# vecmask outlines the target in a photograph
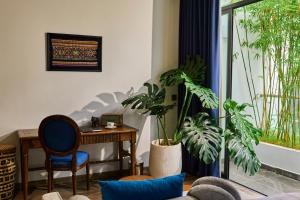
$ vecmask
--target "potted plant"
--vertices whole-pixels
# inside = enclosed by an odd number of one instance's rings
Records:
[[[208,113],[203,112],[199,113],[192,117],[186,117],[193,96],[197,97],[200,101],[203,108],[210,109],[218,108],[218,99],[211,89],[202,86],[204,79],[205,70],[206,68],[202,60],[198,55],[194,57],[188,57],[184,66],[179,69],[173,69],[161,75],[161,79],[160,80],[163,86],[172,86],[182,84],[185,88],[185,95],[175,131],[173,137],[173,143],[178,143],[182,142],[185,148],[194,156],[208,164],[212,163],[219,158],[219,152],[221,151],[222,137],[224,136],[225,142],[225,146],[229,151],[230,157],[238,167],[241,166],[247,174],[254,175],[259,169],[261,164],[255,153],[253,145],[259,143],[258,139],[261,134],[261,130],[254,127],[249,118],[250,116],[244,113],[245,109],[253,105],[245,104],[238,105],[238,103],[230,99],[225,101],[223,106],[228,115],[229,122],[227,127],[224,131],[215,124],[213,122]]]
[[[175,104],[166,105],[165,102],[166,88],[161,88],[156,84],[144,83],[144,85],[147,89],[147,91],[130,97],[121,103],[124,107],[128,106],[132,109],[138,110],[141,114],[145,114],[155,116],[157,124],[157,139],[151,142],[150,157],[149,165],[151,175],[155,177],[160,177],[164,176],[173,175],[181,172],[181,143],[174,144],[173,140],[169,139],[168,135],[166,132],[166,123],[165,116],[167,112],[175,106]],[[160,130],[162,130],[162,134],[160,134]]]
[[[255,128],[248,118],[250,117],[244,113],[249,104],[239,104],[232,100],[227,100],[224,104],[224,108],[228,114],[229,122],[227,127],[224,131],[215,124],[213,122],[208,113],[203,112],[199,113],[192,117],[186,117],[192,98],[197,97],[201,103],[203,108],[210,109],[214,109],[218,107],[218,99],[211,89],[201,86],[204,80],[205,66],[201,58],[197,56],[195,57],[188,57],[184,66],[179,69],[173,69],[166,72],[161,75],[160,80],[162,88],[155,84],[145,83],[144,86],[148,88],[147,92],[133,96],[122,102],[123,106],[129,106],[133,109],[140,110],[142,114],[147,114],[155,116],[157,121],[157,140],[152,141],[151,145],[149,167],[151,175],[157,177],[165,176],[175,174],[181,172],[181,143],[193,155],[208,164],[212,163],[218,159],[222,143],[222,138],[224,135],[226,148],[228,148],[230,156],[236,165],[242,167],[247,174],[254,175],[259,169],[261,164],[257,158],[253,147],[253,143],[258,144],[258,138],[261,134],[261,130]],[[164,103],[166,92],[165,87],[179,85],[181,83],[185,89],[185,95],[183,103],[174,133],[172,139],[168,138],[166,130],[165,116],[168,110],[174,107],[174,104],[166,105]],[[160,138],[160,126],[163,133],[163,139]]]

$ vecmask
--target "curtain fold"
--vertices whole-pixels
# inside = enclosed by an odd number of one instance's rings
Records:
[[[199,55],[203,58],[207,68],[205,83],[205,86],[211,88],[219,97],[219,56],[219,0],[180,0],[180,7],[179,42],[179,65],[184,64],[187,55]],[[183,146],[183,171],[198,176],[219,176],[219,162],[216,162],[210,165],[206,165],[188,153]],[[191,116],[203,110],[199,101],[193,97],[188,115]],[[179,98],[178,102],[179,108],[181,108],[184,94],[184,88],[179,86],[178,93]],[[210,111],[210,113],[218,123],[219,114],[218,109]]]

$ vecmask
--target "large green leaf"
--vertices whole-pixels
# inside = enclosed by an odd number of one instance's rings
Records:
[[[173,69],[166,72],[161,75],[160,80],[163,86],[172,86],[177,85],[181,83],[188,82],[193,82],[197,85],[201,85],[204,81],[205,77],[206,66],[203,61],[199,55],[195,56],[187,56],[186,61],[185,59],[185,64],[180,66],[178,69]]]
[[[204,163],[209,164],[217,160],[219,153],[221,149],[222,138],[221,129],[213,125],[207,113],[199,113],[192,118],[187,117],[183,128],[180,133],[182,138],[182,142],[190,153],[204,162]]]
[[[236,102],[232,100],[229,99],[224,102],[223,106],[225,110],[229,113],[230,117],[230,123],[231,129],[235,129],[235,133],[236,132],[240,133],[241,136],[244,141],[249,140],[254,140],[257,145],[259,142],[259,138],[262,134],[262,131],[259,129],[254,127],[254,125],[247,119],[251,117],[250,116],[244,113],[246,108],[252,106],[249,104],[242,104],[240,105]]]
[[[225,132],[226,144],[227,149],[228,148],[230,157],[233,161],[236,166],[239,167],[241,166],[245,173],[247,173],[250,175],[255,175],[261,167],[261,163],[257,157],[255,152],[251,143],[243,141],[241,137],[238,135],[230,131],[231,130],[226,130]]]
[[[198,55],[194,56],[187,56],[186,61],[185,59],[185,64],[179,67],[181,69],[186,73],[188,77],[190,77],[193,82],[198,85],[204,84],[203,83],[205,79],[206,70],[206,66],[202,58]]]
[[[218,98],[212,90],[208,88],[203,87],[199,85],[195,85],[194,83],[190,82],[186,82],[185,85],[188,90],[189,91],[193,94],[197,96],[201,102],[203,107],[210,109],[214,109],[218,107]]]
[[[172,86],[179,85],[181,83],[188,82],[192,82],[191,76],[190,78],[183,70],[179,69],[173,69],[163,73],[160,77],[160,82],[161,82],[163,86]]]
[[[254,149],[253,144],[258,145],[261,134],[262,133],[260,129],[254,127],[254,126],[249,120],[250,116],[245,113],[245,109],[252,105],[246,104],[239,104],[233,100],[227,99],[223,106],[226,112],[229,114],[230,120],[225,131],[225,144],[229,151],[230,158],[233,159],[235,165],[241,166],[246,173],[253,175],[260,169],[261,164],[256,155]]]
[[[126,107],[126,106],[130,106],[132,110],[133,109],[137,109],[142,111],[142,114],[146,114],[155,115],[159,117],[160,117],[166,114],[168,110],[172,109],[175,105],[173,104],[168,105],[164,105],[164,103],[166,92],[165,88],[159,89],[159,86],[155,84],[151,84],[146,82],[144,85],[147,89],[147,92],[146,92],[132,96],[122,102],[122,105]]]
[[[160,80],[163,86],[171,86],[178,85],[183,83],[187,91],[193,95],[197,96],[201,102],[203,107],[210,109],[214,109],[218,107],[218,98],[211,89],[201,86],[204,80],[205,74],[205,70],[206,68],[203,61],[200,56],[196,56],[192,57],[188,56],[186,60],[185,64],[178,69],[173,69],[166,72],[161,75]]]

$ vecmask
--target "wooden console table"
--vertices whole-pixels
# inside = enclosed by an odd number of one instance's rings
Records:
[[[134,175],[136,174],[135,169],[135,153],[136,149],[135,147],[136,139],[136,135],[137,129],[128,126],[119,127],[114,129],[108,129],[102,128],[103,130],[99,132],[93,132],[95,131],[87,132],[81,132],[81,144],[92,144],[114,142],[118,142],[118,159],[99,161],[90,161],[91,164],[98,164],[100,163],[117,161],[119,162],[120,172],[123,168],[122,160],[124,156],[129,155],[131,159],[131,174]],[[18,134],[20,141],[21,168],[23,194],[24,200],[27,200],[28,194],[28,171],[41,170],[45,169],[45,167],[29,168],[28,165],[28,157],[29,149],[38,148],[42,148],[38,136],[38,129],[25,129],[23,130],[18,130]],[[130,154],[123,150],[123,141],[130,141]]]

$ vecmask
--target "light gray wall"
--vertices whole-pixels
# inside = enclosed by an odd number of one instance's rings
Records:
[[[154,82],[158,83],[161,74],[166,71],[170,69],[178,67],[178,47],[179,25],[179,0],[154,0],[153,13],[153,30],[152,53],[152,61],[151,76]],[[175,108],[167,113],[167,131],[170,136],[173,132],[175,130],[177,118],[177,109]],[[172,94],[177,94],[177,88],[172,88],[168,88],[166,100],[166,103],[170,104],[175,102],[170,99]],[[156,137],[157,131],[156,121],[154,116],[151,121],[151,131],[153,139]]]
[[[150,142],[154,137],[154,125],[150,123],[150,118],[144,118],[128,110],[123,109],[120,103],[127,96],[129,92],[138,91],[144,82],[152,78],[156,80],[162,72],[177,66],[178,24],[178,18],[179,0],[54,0],[50,1],[30,0],[26,1],[16,0],[1,0],[0,6],[0,142],[18,145],[18,158],[19,156],[19,147],[16,129],[37,128],[40,122],[45,116],[53,114],[62,114],[69,115],[80,124],[88,122],[92,115],[98,116],[106,112],[115,112],[124,113],[125,123],[139,128],[137,148],[137,158],[143,160],[147,167],[149,152]],[[45,32],[52,32],[91,35],[99,35],[103,37],[102,62],[103,72],[99,73],[77,72],[47,72],[45,61]],[[102,159],[112,157],[117,148],[111,144],[81,146],[80,148],[89,152],[92,159]],[[31,150],[30,155],[30,166],[42,166],[44,161],[44,153],[40,150]],[[93,173],[117,169],[117,164],[107,164],[103,165],[92,165],[91,172]],[[46,172],[30,172],[30,180],[36,180],[46,178]],[[168,117],[168,123],[176,120],[176,109]],[[70,175],[58,172],[55,177]]]
[[[53,0],[49,1],[33,0],[1,0],[0,5],[0,127],[0,141],[4,143],[13,143],[18,145],[18,139],[16,135],[16,129],[37,128],[40,122],[45,116],[58,113],[72,116],[79,123],[90,120],[90,115],[113,111],[123,112],[120,102],[131,88],[138,90],[144,81],[151,78],[153,2],[152,0]],[[93,72],[49,72],[45,70],[45,32],[80,34],[87,35],[98,35],[103,37],[103,51],[102,55],[103,61],[103,72],[99,73]],[[137,148],[137,156],[142,156],[149,150],[150,136],[150,121],[139,120],[126,117],[124,121],[139,127],[140,122],[144,122],[139,134]],[[114,149],[112,144],[101,145],[81,146],[81,148],[90,152],[92,159],[112,157]],[[35,150],[29,153],[31,166],[43,165],[44,159],[42,150]],[[92,166],[91,172],[98,172],[116,169],[116,164]],[[45,173],[30,173],[31,180],[45,178]],[[64,174],[58,173],[54,176],[64,176]]]

